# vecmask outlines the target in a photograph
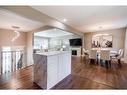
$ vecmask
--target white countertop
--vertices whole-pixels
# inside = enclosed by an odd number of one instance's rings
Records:
[[[49,56],[58,54],[65,53],[69,53],[70,52],[71,54],[71,51],[52,51],[48,52],[36,53],[36,54],[40,55]]]

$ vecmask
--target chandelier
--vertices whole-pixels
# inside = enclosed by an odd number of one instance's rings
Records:
[[[20,36],[20,32],[18,31],[20,28],[21,27],[13,26],[11,27],[14,29],[13,33],[14,31],[16,35],[13,37],[11,41],[13,42]]]

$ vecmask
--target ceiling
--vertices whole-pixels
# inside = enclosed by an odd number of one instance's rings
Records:
[[[36,10],[41,12],[45,14],[62,22],[69,25],[78,30],[84,32],[93,32],[112,29],[122,28],[127,26],[127,7],[123,6],[32,6],[32,8],[36,9]],[[67,22],[63,22],[64,17],[65,18],[67,19]]]
[[[34,36],[47,37],[51,38],[56,37],[66,36],[69,35],[73,35],[73,34],[59,29],[54,28],[54,29],[47,30],[34,33]]]
[[[0,28],[7,29],[12,29],[10,30],[14,29],[11,27],[14,26],[20,27],[19,31],[25,31],[23,32],[34,30],[32,29],[36,29],[43,26],[44,24],[43,23],[28,19],[29,18],[25,18],[21,16],[19,16],[19,15],[7,10],[5,10],[1,8],[0,9]]]
[[[74,28],[75,29],[76,29],[83,32],[93,32],[106,30],[113,29],[122,28],[127,26],[127,11],[126,13],[127,7],[125,6],[31,6],[31,8],[34,8],[36,12],[35,13],[38,11],[51,17]],[[6,10],[2,8],[0,8],[0,28],[7,29],[13,29],[12,26],[16,26],[20,27],[19,31],[24,31],[24,32],[33,30],[44,26],[45,24],[43,21],[32,19],[22,16],[9,10]],[[67,21],[65,22],[63,22],[63,19],[67,19]],[[36,19],[36,14],[33,15],[29,15],[31,16],[35,16]]]

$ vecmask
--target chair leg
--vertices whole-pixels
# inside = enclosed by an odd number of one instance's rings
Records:
[[[92,64],[92,59],[88,60],[91,62],[88,63]]]
[[[90,59],[90,63],[93,64],[94,62],[94,60],[92,59]]]
[[[118,66],[121,67],[121,61],[122,60],[118,59]]]
[[[105,63],[107,70],[108,68],[108,61],[106,59]]]
[[[94,64],[96,64],[96,59],[92,59],[94,60]]]
[[[95,60],[94,59],[90,59],[90,64],[95,64]]]
[[[111,69],[111,60],[109,60],[109,65]]]
[[[99,63],[99,59],[97,57],[97,66]]]
[[[103,66],[103,63],[101,62],[103,62],[100,58],[100,65]]]

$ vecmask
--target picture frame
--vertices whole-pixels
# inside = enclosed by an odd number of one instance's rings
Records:
[[[113,44],[113,39],[112,35],[105,35],[103,36],[102,37],[102,42],[101,47],[104,48],[112,48]]]
[[[92,37],[92,48],[97,48],[101,47],[100,42],[100,37],[98,36],[94,37]]]
[[[97,36],[93,36],[92,39],[92,48],[112,48],[113,46],[113,39],[112,35],[101,35]]]

